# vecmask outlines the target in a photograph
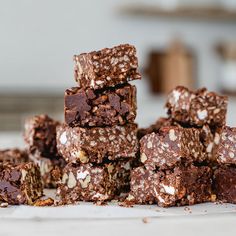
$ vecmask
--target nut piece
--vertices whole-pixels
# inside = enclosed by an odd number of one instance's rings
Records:
[[[141,162],[144,163],[146,163],[144,162],[148,159],[145,153],[142,153],[141,156]]]
[[[79,181],[80,183],[82,188],[87,188],[89,183],[90,183],[91,178],[90,174],[89,176],[88,174],[84,180],[80,179]]]
[[[34,205],[35,206],[41,207],[50,206],[54,205],[54,200],[52,198],[49,198],[45,199],[40,199],[35,202]]]
[[[68,178],[67,186],[70,188],[74,188],[76,185],[77,184],[76,179],[73,173],[71,172],[70,171]]]

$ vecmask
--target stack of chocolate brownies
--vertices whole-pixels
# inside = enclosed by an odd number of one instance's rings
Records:
[[[139,131],[140,145],[140,159],[143,165],[131,171],[131,192],[128,198],[129,201],[142,204],[147,203],[156,203],[161,206],[189,205],[208,201],[215,200],[214,189],[212,186],[212,179],[213,171],[217,169],[215,173],[217,179],[222,170],[217,167],[217,159],[220,141],[221,132],[225,129],[227,105],[227,97],[218,95],[205,89],[201,89],[195,92],[190,91],[186,88],[179,86],[169,93],[166,106],[169,117],[159,119],[155,124],[148,128]],[[223,148],[220,148],[223,157],[225,156]],[[219,184],[216,184],[217,188],[220,188]],[[222,139],[225,137],[223,133]]]
[[[74,57],[75,67],[75,78],[78,86],[65,90],[65,102],[64,106],[65,118],[65,123],[57,126],[57,149],[59,153],[68,163],[64,169],[61,181],[57,190],[57,195],[61,204],[65,204],[74,203],[78,201],[103,201],[112,199],[129,190],[130,175],[131,165],[136,156],[138,149],[137,130],[137,126],[134,122],[136,115],[136,87],[127,82],[141,78],[140,74],[137,72],[138,64],[135,47],[127,44],[88,53],[84,53]]]

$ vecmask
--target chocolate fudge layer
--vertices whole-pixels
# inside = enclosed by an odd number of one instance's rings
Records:
[[[141,79],[141,75],[137,72],[138,64],[138,60],[136,54],[136,50],[134,46],[128,44],[124,44],[110,48],[106,48],[99,51],[95,51],[88,53],[83,53],[79,55],[75,55],[74,58],[75,66],[74,71],[75,79],[80,87],[85,88],[100,89],[102,88],[113,87],[119,84],[123,84],[129,81],[137,79]]]
[[[38,166],[30,162],[18,165],[4,164],[5,163],[0,164],[0,201],[6,202],[11,205],[26,204],[32,205],[35,200],[42,196],[43,190],[40,173]]]
[[[228,100],[227,96],[221,96],[213,92],[208,92],[205,88],[197,90],[196,92],[191,91],[184,87],[178,86],[173,90],[169,93],[166,105],[167,111],[171,118],[183,124],[187,124],[191,125],[200,126],[207,124],[211,126],[221,126],[225,125],[226,116]]]
[[[223,164],[236,164],[236,128],[232,128],[227,126],[225,126],[222,131],[220,138],[220,142],[219,147],[217,151],[217,159],[218,163]]]
[[[164,207],[190,205],[209,201],[211,198],[211,186],[212,182],[211,179],[212,173],[210,168],[205,166],[199,167],[191,165],[189,166],[177,166],[172,169],[160,171],[157,172],[145,169],[145,167],[139,167],[131,171],[131,183],[130,185],[131,191],[128,198],[131,201],[136,204],[150,204],[157,203],[159,206]]]
[[[127,123],[133,123],[136,116],[136,87],[128,84],[115,88],[104,90],[81,89],[77,87],[72,88],[65,91],[65,104],[64,108],[65,116],[65,122],[70,126],[90,127],[93,126],[104,126],[123,125]]]
[[[137,124],[128,124],[124,126],[100,127],[87,128],[75,127],[72,128],[64,124],[57,127],[57,144],[58,152],[64,157],[67,162],[75,162],[86,163],[90,162],[95,163],[102,163],[106,159],[113,160],[121,158],[134,158],[138,150],[137,129]]]
[[[29,160],[33,162],[39,166],[40,172],[42,179],[44,189],[45,188],[56,188],[57,186],[57,180],[54,179],[53,175],[53,171],[58,171],[56,172],[62,173],[63,168],[67,165],[66,164],[65,160],[61,157],[49,158],[51,159],[47,158],[35,154],[33,155],[30,154],[29,156]]]
[[[225,202],[232,203],[236,204],[236,168],[235,166],[231,166],[223,165],[225,166],[220,166],[219,168],[215,170],[214,175],[213,181],[214,191],[216,193],[217,197],[217,199],[222,201]]]
[[[204,149],[202,144],[200,141],[200,133],[198,129],[192,128],[185,128],[173,126],[161,128],[158,133],[152,133],[144,136],[140,141],[140,147],[141,161],[147,169],[155,170],[153,169],[159,168],[163,169],[175,166],[178,163],[183,162],[200,162],[204,161],[206,157],[203,152]]]
[[[24,135],[27,151],[32,154],[37,153],[44,157],[49,157],[47,158],[53,157],[57,155],[56,142],[56,128],[59,123],[55,121],[46,115],[40,115],[32,117],[26,120],[25,127],[25,131]]]
[[[15,148],[11,149],[8,149],[0,150],[0,162],[4,162],[2,163],[8,162],[12,164],[17,164],[24,163],[28,161],[28,155],[26,151],[24,150],[22,150]]]
[[[69,163],[64,169],[61,183],[58,188],[57,193],[59,200],[59,204],[71,204],[75,203],[79,201],[103,201],[110,200],[122,193],[129,191],[130,175],[130,169],[131,169],[129,161],[118,161],[120,162],[111,163],[100,165],[94,165],[90,163],[86,164],[81,164]]]

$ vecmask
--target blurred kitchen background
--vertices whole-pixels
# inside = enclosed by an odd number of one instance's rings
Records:
[[[165,114],[163,107],[166,93],[177,84],[182,84],[192,88],[197,88],[205,86],[210,90],[215,90],[222,93],[230,94],[230,100],[228,124],[236,126],[236,100],[234,96],[236,92],[236,0],[230,0],[105,0],[96,1],[92,0],[70,0],[66,1],[54,0],[20,0],[0,0],[0,131],[20,131],[26,116],[42,113],[47,113],[55,118],[63,120],[63,100],[64,90],[69,87],[76,86],[73,76],[73,55],[112,46],[123,43],[130,43],[137,46],[140,68],[143,77],[142,81],[135,82],[138,88],[138,115],[137,120],[141,127],[151,123],[159,116]]]

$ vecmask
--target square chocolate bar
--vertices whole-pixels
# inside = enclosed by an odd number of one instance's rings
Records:
[[[0,201],[2,201],[12,205],[25,204],[31,205],[39,198],[43,195],[43,191],[42,182],[40,174],[39,167],[31,162],[18,165],[14,165],[7,163],[0,163]]]
[[[208,92],[205,88],[198,90],[195,92],[191,91],[184,87],[179,86],[172,90],[168,96],[167,102],[166,104],[167,112],[173,120],[185,124],[196,126],[202,126],[206,124],[213,126],[221,126],[225,125],[228,100],[227,96],[221,96],[213,92]]]
[[[57,156],[56,141],[56,127],[60,124],[56,121],[55,121],[46,115],[40,115],[32,117],[26,120],[25,127],[25,131],[24,135],[26,146],[28,153],[33,154],[38,153],[36,154],[44,157],[49,158]]]
[[[140,149],[141,161],[147,169],[155,170],[157,168],[163,169],[173,167],[177,164],[182,162],[186,162],[190,163],[195,162],[200,162],[204,161],[206,157],[203,151],[204,151],[203,145],[200,141],[200,130],[193,128],[185,128],[174,126],[170,126],[161,128],[158,133],[152,133],[144,136],[140,141]]]
[[[69,89],[65,90],[65,104],[64,108],[65,116],[65,121],[70,127],[79,126],[81,127],[106,126],[123,125],[127,123],[133,123],[136,116],[136,87],[128,84],[126,85],[108,89],[96,91],[91,89],[84,89],[76,87]]]
[[[221,166],[219,166],[214,172],[213,184],[214,188],[214,192],[216,193],[217,199],[224,202],[236,204],[236,168],[235,166],[231,166],[223,165]]]
[[[156,203],[162,207],[189,205],[210,201],[212,192],[211,188],[212,180],[211,182],[212,173],[210,168],[205,166],[198,167],[193,165],[186,166],[182,165],[167,170],[157,171],[148,170],[144,167],[139,167],[131,171],[131,183],[130,185],[131,191],[127,199],[135,204],[151,204]]]
[[[103,201],[110,200],[117,196],[121,194],[129,191],[130,175],[130,161],[120,161],[118,162],[108,163],[101,165],[94,165],[90,163],[86,164],[80,164],[70,163],[64,168],[63,173],[62,179],[57,191],[57,195],[59,199],[59,204],[65,205],[68,204],[73,204],[79,201]]]
[[[128,124],[124,126],[100,127],[87,128],[77,127],[70,127],[64,124],[57,127],[57,147],[58,151],[61,155],[68,162],[73,162],[86,163],[90,162],[95,163],[101,163],[105,160],[116,160],[122,158],[135,158],[136,154],[138,150],[137,129],[137,124]]]
[[[119,84],[123,84],[128,82],[132,80],[141,79],[141,75],[137,72],[138,64],[138,60],[136,54],[136,50],[134,46],[128,44],[124,44],[111,48],[106,48],[99,51],[95,51],[88,53],[83,53],[79,55],[75,55],[74,58],[75,66],[74,71],[75,79],[77,82],[79,87],[85,88],[100,89],[109,87],[113,87]]]

